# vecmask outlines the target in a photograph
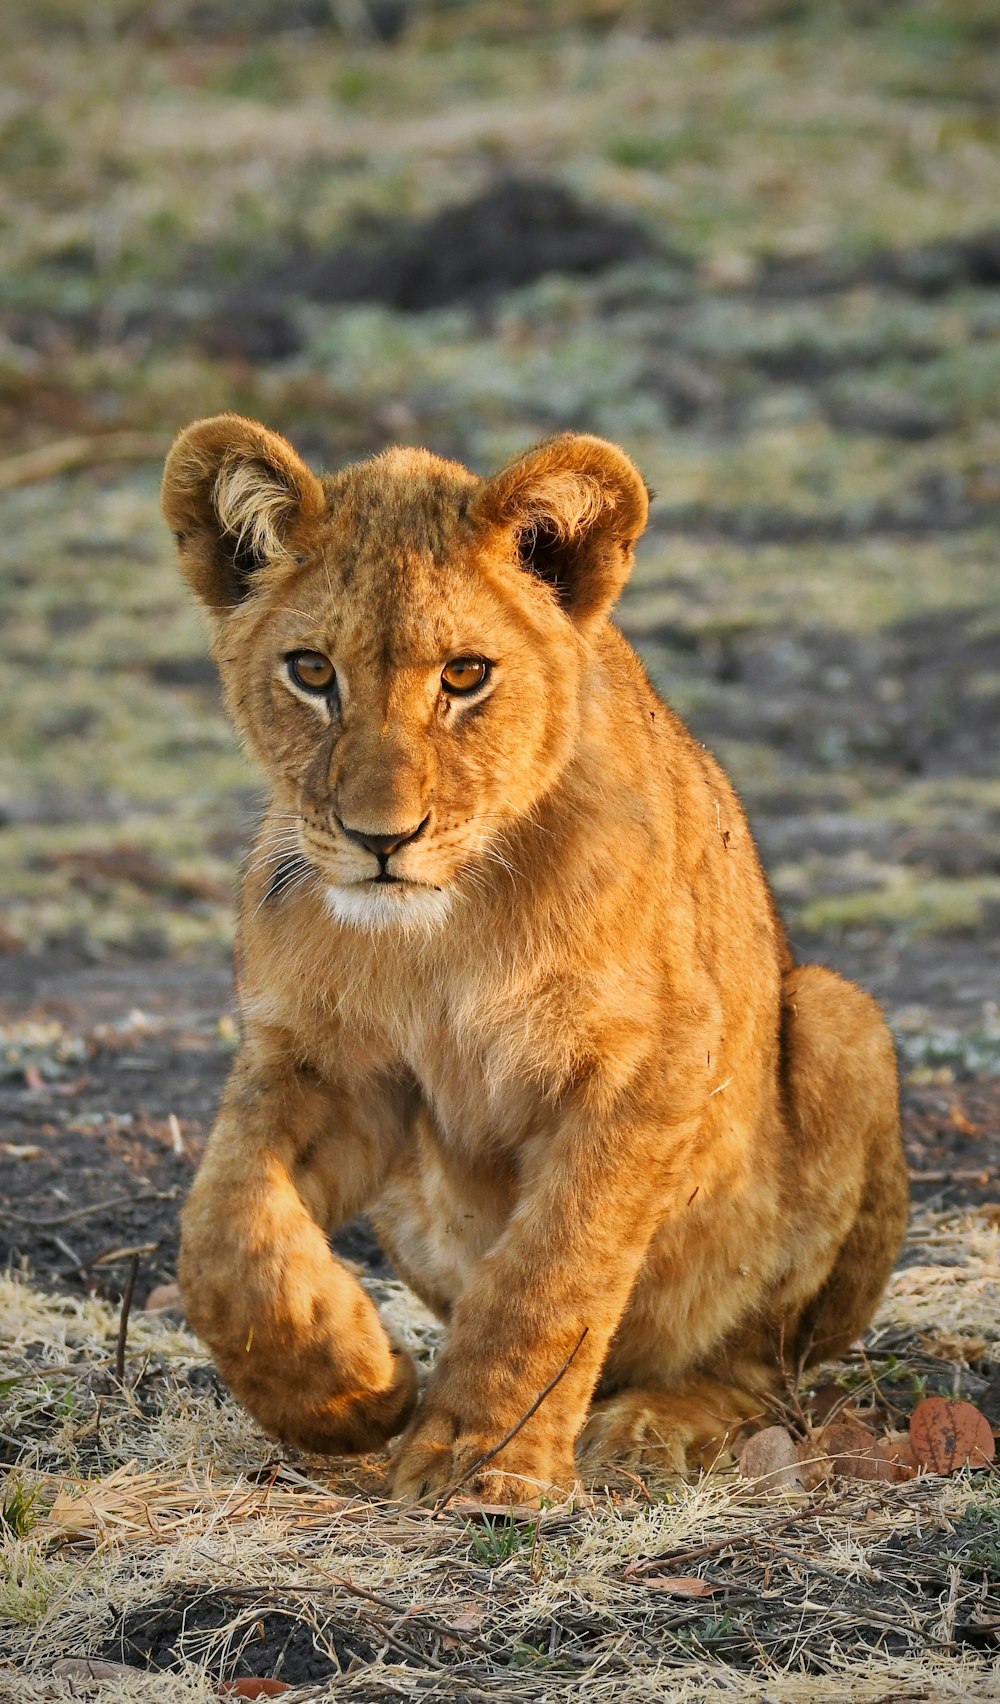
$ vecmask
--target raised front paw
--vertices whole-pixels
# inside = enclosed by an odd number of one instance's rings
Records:
[[[308,1452],[325,1454],[364,1453],[380,1449],[405,1426],[416,1402],[417,1376],[411,1357],[402,1349],[392,1351],[392,1380],[385,1388],[339,1392],[330,1389],[329,1369],[319,1364],[311,1367],[307,1357],[288,1358],[254,1374],[245,1367],[236,1370],[218,1357],[220,1371],[266,1433],[284,1443]]]
[[[573,1456],[555,1450],[547,1439],[515,1437],[493,1456],[491,1452],[504,1434],[464,1427],[460,1417],[441,1408],[422,1412],[399,1444],[392,1472],[392,1494],[399,1499],[433,1502],[450,1492],[482,1502],[536,1506],[544,1496],[562,1497],[576,1483]]]
[[[179,1276],[190,1323],[210,1348],[222,1378],[270,1436],[304,1450],[330,1454],[377,1451],[407,1424],[416,1403],[417,1377],[410,1355],[389,1341],[373,1303],[347,1269],[334,1260],[324,1236],[299,1206],[282,1240],[275,1231],[271,1239],[282,1258],[252,1245],[245,1222],[231,1218],[229,1243],[217,1227],[214,1201],[203,1212],[196,1192],[184,1215]]]

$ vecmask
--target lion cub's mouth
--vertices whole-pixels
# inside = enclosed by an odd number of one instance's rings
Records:
[[[452,909],[452,893],[447,889],[390,875],[373,877],[343,885],[330,884],[325,888],[324,901],[327,911],[337,922],[358,930],[373,932],[394,930],[406,935],[429,935],[446,921]]]

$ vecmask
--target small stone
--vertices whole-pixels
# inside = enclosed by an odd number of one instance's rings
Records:
[[[175,1282],[157,1285],[150,1293],[145,1304],[145,1311],[151,1313],[169,1312],[183,1319],[185,1312],[180,1286]]]

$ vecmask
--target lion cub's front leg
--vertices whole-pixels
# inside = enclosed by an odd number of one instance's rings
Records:
[[[247,1048],[235,1068],[182,1219],[180,1279],[190,1323],[209,1347],[225,1381],[268,1433],[300,1448],[332,1453],[376,1449],[404,1425],[415,1401],[416,1376],[408,1355],[390,1344],[374,1306],[347,1269],[331,1253],[325,1233],[363,1204],[383,1171],[385,1143],[358,1125],[358,1114],[332,1086],[286,1060]],[[336,1156],[334,1166],[324,1152],[323,1189],[308,1164],[310,1150],[320,1142]]]
[[[502,1235],[485,1256],[453,1309],[446,1342],[413,1422],[398,1447],[392,1486],[396,1496],[432,1499],[461,1482],[463,1493],[494,1501],[535,1504],[545,1492],[569,1487],[576,1479],[574,1444],[586,1417],[592,1392],[657,1222],[669,1206],[656,1152],[664,1147],[662,1126],[610,1128],[578,1116],[538,1140],[537,1151],[525,1156],[521,1197]],[[566,1368],[534,1414],[486,1464],[475,1465],[515,1427],[560,1368]]]

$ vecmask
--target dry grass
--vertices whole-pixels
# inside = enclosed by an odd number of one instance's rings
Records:
[[[819,1492],[767,1495],[727,1470],[686,1485],[618,1476],[586,1505],[508,1519],[454,1506],[441,1517],[384,1501],[383,1460],[326,1462],[276,1451],[204,1370],[200,1348],[184,1329],[143,1313],[132,1316],[125,1386],[111,1372],[118,1316],[106,1303],[47,1295],[10,1276],[2,1281],[7,1452],[21,1456],[7,1483],[19,1491],[0,1562],[0,1606],[10,1657],[0,1672],[0,1696],[14,1704],[80,1697],[79,1682],[51,1674],[63,1656],[137,1657],[127,1642],[166,1608],[188,1614],[178,1670],[161,1677],[101,1684],[102,1701],[141,1692],[165,1701],[209,1699],[220,1672],[275,1672],[259,1633],[286,1624],[299,1640],[288,1673],[313,1645],[329,1659],[328,1679],[303,1685],[297,1697],[404,1698],[637,1700],[885,1701],[998,1698],[996,1659],[1000,1627],[1000,1499],[992,1473],[923,1478],[900,1486],[841,1480]],[[919,1219],[864,1356],[838,1370],[857,1403],[881,1392],[959,1384],[963,1350],[986,1376],[997,1355],[998,1212],[986,1208],[963,1218],[928,1213]],[[435,1349],[436,1327],[400,1284],[370,1281],[381,1307],[426,1366]],[[700,1576],[713,1591],[699,1599],[649,1589],[628,1565],[662,1556],[661,1574]]]

